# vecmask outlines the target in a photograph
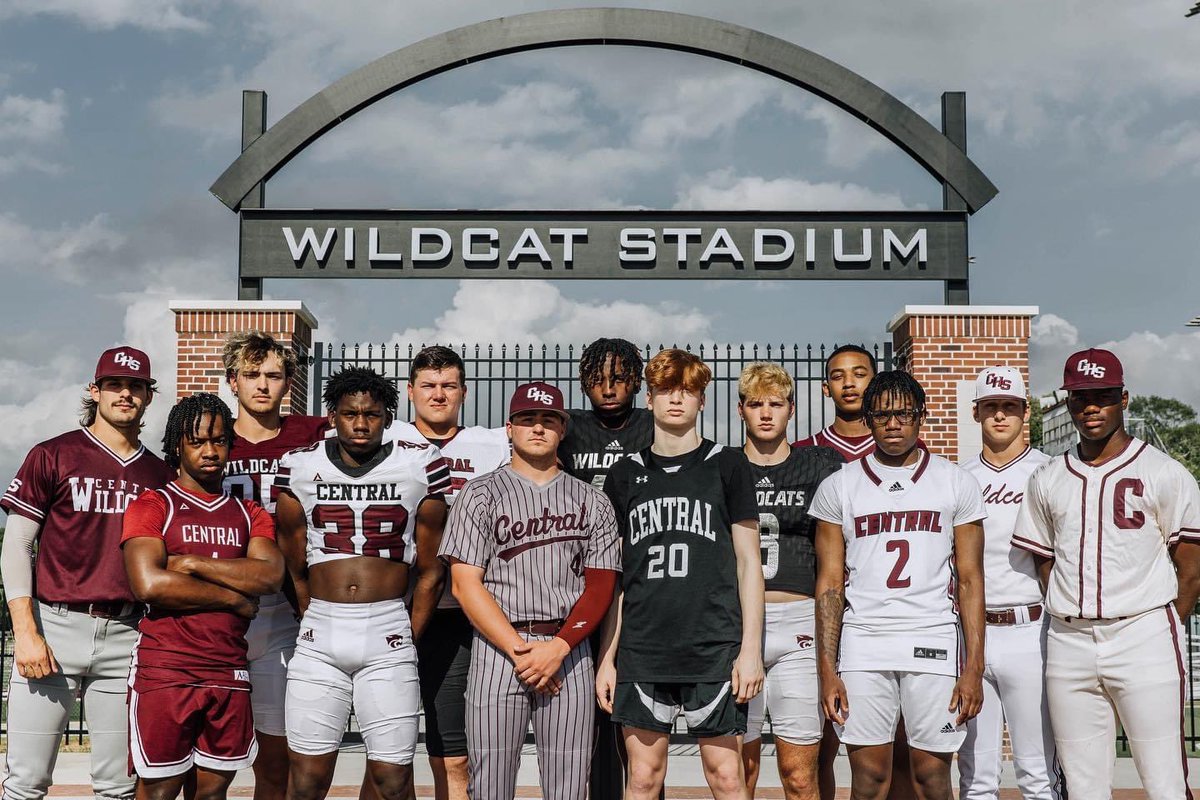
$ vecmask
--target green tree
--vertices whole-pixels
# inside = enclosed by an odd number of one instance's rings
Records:
[[[1200,480],[1200,423],[1197,419],[1197,413],[1192,407],[1181,401],[1157,396],[1140,396],[1131,399],[1128,411],[1130,416],[1142,418],[1148,422],[1160,436],[1169,454],[1181,462]]]
[[[1043,443],[1043,411],[1039,398],[1033,398],[1030,404],[1030,417],[1028,426],[1030,441],[1030,445],[1035,448],[1041,448]]]

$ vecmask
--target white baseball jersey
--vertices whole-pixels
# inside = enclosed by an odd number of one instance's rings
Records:
[[[1194,477],[1178,462],[1143,441],[1133,438],[1121,454],[1093,467],[1069,451],[1051,461],[1031,475],[1013,536],[1013,545],[1054,560],[1047,593],[1048,610],[1055,616],[1100,619],[1133,616],[1174,601],[1178,593],[1177,579],[1168,548],[1182,538],[1200,542],[1200,490]]]
[[[474,426],[458,429],[454,436],[434,442],[446,460],[450,470],[451,486],[445,493],[446,504],[452,505],[464,484],[470,479],[489,473],[511,461],[511,447],[505,427],[493,428]],[[385,440],[396,439],[419,444],[430,442],[411,422],[397,421],[385,431]],[[453,596],[450,578],[447,572],[444,588],[438,603],[438,608],[459,608],[460,604]]]
[[[414,532],[416,512],[421,501],[430,495],[441,495],[451,486],[449,469],[439,450],[428,443],[386,442],[372,460],[359,467],[350,467],[340,458],[338,441],[332,438],[286,454],[280,461],[276,484],[293,495],[302,505],[307,521],[307,558],[310,567],[328,561],[359,556],[374,556],[412,564],[415,558]]]
[[[917,463],[905,468],[884,467],[873,454],[849,463],[822,482],[811,505],[811,516],[843,527],[848,575],[839,668],[843,671],[890,670],[956,675],[958,667],[958,630],[953,598],[952,556],[954,527],[986,518],[978,483],[968,473],[945,459],[921,450]]]
[[[1038,450],[1027,447],[1021,454],[1002,467],[996,467],[985,460],[981,454],[959,465],[976,478],[981,487],[983,502],[988,515],[984,525],[985,538],[984,557],[985,587],[985,604],[988,609],[1005,609],[1042,602],[1043,593],[1039,583],[1033,558],[1028,552],[1012,547],[1012,537],[1028,479],[1037,468],[1049,461],[1050,457]]]

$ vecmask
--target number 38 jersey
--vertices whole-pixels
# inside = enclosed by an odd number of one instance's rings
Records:
[[[820,485],[809,512],[818,519],[841,526],[844,535],[848,576],[839,668],[843,671],[874,671],[891,670],[954,675],[957,671],[957,617],[954,609],[952,564],[954,527],[984,519],[987,515],[977,481],[969,473],[942,458],[920,449],[917,464],[904,468],[884,467],[872,454],[844,466]]]
[[[620,681],[691,682],[717,682],[727,680],[740,646],[742,631],[732,524],[759,518],[746,455],[705,439],[695,451],[675,457],[656,456],[648,448],[616,463],[606,479],[605,492],[613,503],[621,536],[623,605],[617,661]]]
[[[282,491],[289,491],[302,506],[307,520],[307,554],[309,567],[328,561],[359,556],[372,556],[412,564],[415,557],[414,527],[417,508],[426,497],[441,495],[450,488],[450,470],[439,450],[432,445],[398,441],[385,443],[373,459],[358,467],[351,467],[341,459],[337,439],[330,439],[287,454],[280,460],[276,483]]]

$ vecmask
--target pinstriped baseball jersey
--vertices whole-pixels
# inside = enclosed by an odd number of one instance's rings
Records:
[[[449,468],[437,448],[426,443],[386,442],[369,462],[353,468],[342,460],[337,439],[330,439],[287,454],[280,461],[276,481],[281,490],[290,492],[302,505],[307,521],[307,554],[309,566],[332,560],[360,556],[374,556],[412,564],[415,558],[414,533],[417,507],[425,497],[443,494],[450,486]]]
[[[949,461],[921,450],[919,460],[909,468],[886,468],[872,455],[847,464],[820,484],[809,511],[815,518],[841,526],[846,543],[845,561],[848,572],[840,665],[841,670],[897,670],[946,674],[956,674],[957,619],[951,593],[954,527],[984,519],[986,515],[976,479]]]
[[[439,555],[484,569],[483,583],[511,622],[565,619],[584,589],[584,568],[620,570],[620,556],[615,515],[606,495],[562,471],[542,486],[506,466],[468,482],[452,507]]]
[[[1179,590],[1169,548],[1181,538],[1200,542],[1200,490],[1195,479],[1180,463],[1146,443],[1133,437],[1120,455],[1092,467],[1070,451],[1050,461],[1030,477],[1012,540],[1015,546],[1054,560],[1047,595],[1049,612],[1058,617],[1112,618],[1136,615],[1174,601]]]
[[[999,609],[1042,602],[1043,596],[1032,557],[1028,552],[1012,547],[1012,535],[1029,478],[1037,468],[1049,461],[1050,457],[1035,449],[1027,449],[1003,467],[995,467],[979,455],[960,466],[973,475],[981,486],[982,496],[988,516],[984,524],[985,540],[984,552],[985,604],[988,609]]]

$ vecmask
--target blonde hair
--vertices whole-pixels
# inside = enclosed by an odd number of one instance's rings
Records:
[[[781,397],[791,403],[794,399],[794,379],[782,366],[773,362],[757,361],[746,366],[739,376],[738,385],[739,400],[743,402],[751,398]]]
[[[223,361],[227,378],[232,378],[245,367],[261,365],[265,358],[272,353],[279,357],[287,378],[291,379],[297,370],[298,364],[295,353],[268,334],[260,331],[246,331],[231,334],[226,340],[223,350]]]
[[[712,379],[711,369],[697,356],[682,349],[669,348],[661,351],[648,362],[645,368],[645,380],[651,392],[668,392],[681,389],[693,394],[702,394]]]

